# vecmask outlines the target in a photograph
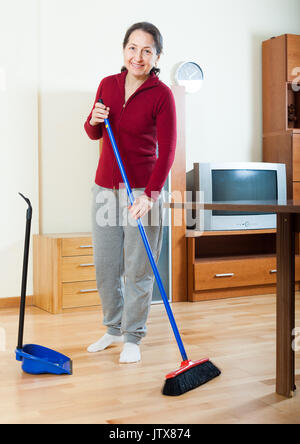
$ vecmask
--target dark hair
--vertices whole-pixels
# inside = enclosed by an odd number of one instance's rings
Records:
[[[161,34],[157,27],[152,24],[148,22],[140,22],[132,25],[127,31],[124,38],[123,43],[123,48],[124,50],[128,42],[130,35],[136,30],[141,30],[152,35],[154,42],[157,54],[158,55],[162,54],[163,46],[163,39]],[[157,75],[160,73],[160,69],[155,67],[153,67],[149,73],[153,73]],[[121,72],[125,71],[127,67],[123,66],[121,70]]]

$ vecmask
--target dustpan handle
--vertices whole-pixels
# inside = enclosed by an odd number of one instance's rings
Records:
[[[148,239],[142,223],[140,217],[137,221],[138,227],[143,240],[150,263],[159,288],[166,311],[178,346],[183,360],[184,361],[188,359],[174,316],[172,311],[158,270],[154,259]],[[123,179],[124,180],[128,195],[131,205],[134,203],[134,199],[124,167],[121,159],[115,139],[108,119],[105,119],[104,121],[117,162]],[[101,98],[97,101],[103,104],[103,100]]]
[[[29,199],[24,196],[20,193],[19,193],[22,198],[27,202],[28,206],[26,216],[26,220],[25,241],[24,245],[23,268],[22,275],[21,296],[19,322],[18,344],[17,346],[18,350],[23,348],[23,343],[24,321],[25,314],[26,296],[27,279],[28,265],[29,252],[30,238],[31,222],[32,216],[32,207]]]

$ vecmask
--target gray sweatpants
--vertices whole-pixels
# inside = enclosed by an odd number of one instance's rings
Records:
[[[107,328],[107,333],[114,335],[124,335],[124,341],[139,344],[146,333],[146,323],[151,304],[154,280],[154,274],[136,222],[132,217],[127,208],[130,203],[125,188],[114,190],[104,188],[95,184],[93,188],[92,221],[92,230],[94,258],[96,273],[97,287],[101,298],[103,315],[103,323]],[[149,212],[141,218],[156,264],[161,251],[163,234],[163,199],[161,194]],[[132,190],[135,199],[141,195],[145,188],[136,188]]]

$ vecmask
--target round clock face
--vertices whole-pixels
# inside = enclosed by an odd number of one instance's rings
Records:
[[[202,86],[203,78],[203,72],[201,68],[197,63],[193,62],[184,62],[179,65],[176,71],[175,77],[178,84],[186,87],[186,92],[191,93],[197,92]]]

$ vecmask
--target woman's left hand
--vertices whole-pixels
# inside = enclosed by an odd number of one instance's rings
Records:
[[[148,211],[153,207],[153,200],[143,193],[141,196],[136,198],[133,204],[128,206],[129,211],[132,217],[136,220],[141,217],[142,217],[149,212]]]

